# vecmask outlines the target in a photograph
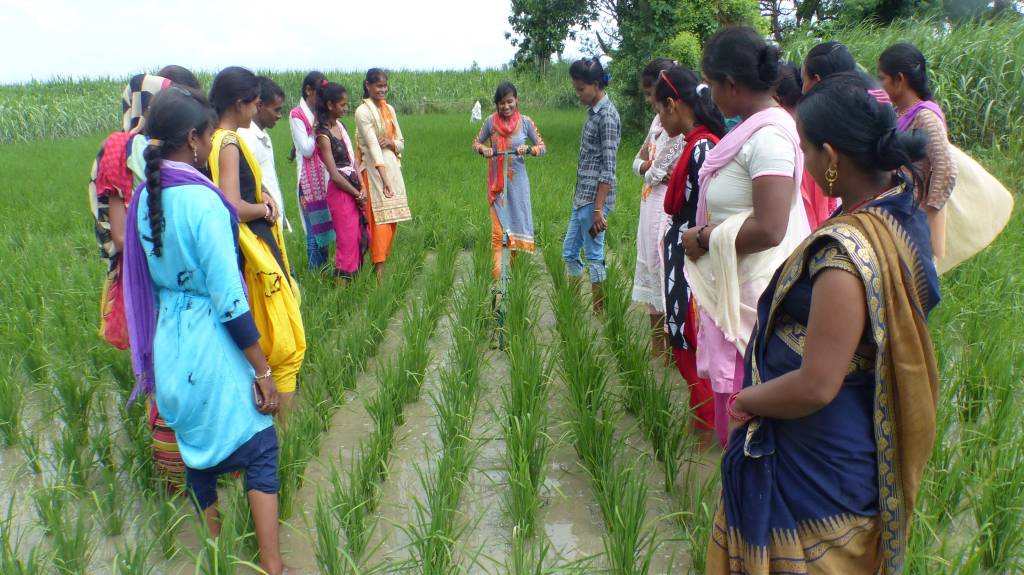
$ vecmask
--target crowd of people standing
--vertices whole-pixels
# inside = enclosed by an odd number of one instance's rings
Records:
[[[801,65],[789,64],[750,27],[722,29],[705,45],[700,75],[665,58],[654,59],[639,76],[655,118],[632,167],[641,184],[633,299],[650,314],[653,355],[673,361],[688,385],[695,428],[712,430],[725,451],[722,464],[723,495],[709,543],[708,573],[828,572],[893,574],[901,570],[916,494],[934,437],[937,373],[926,317],[940,299],[933,257],[943,250],[943,207],[956,185],[942,110],[932,101],[925,58],[913,45],[893,45],[877,61],[877,81],[860,70],[846,46],[833,41],[816,46]],[[120,349],[130,348],[137,384],[132,397],[149,401],[156,464],[171,485],[185,484],[215,535],[218,531],[216,481],[220,474],[243,471],[264,570],[274,575],[286,572],[278,543],[276,421],[286,422],[306,350],[299,289],[283,239],[288,222],[269,131],[282,118],[287,94],[272,80],[236,66],[218,72],[206,95],[191,72],[172,65],[153,75],[135,76],[124,91],[122,129],[103,141],[89,189],[101,252],[107,262],[100,335]],[[369,261],[378,279],[385,270],[399,222],[412,219],[401,167],[406,140],[388,100],[389,74],[377,68],[367,71],[355,115],[355,142],[342,122],[350,108],[349,90],[318,72],[308,73],[288,120],[297,170],[296,195],[310,270],[331,269],[339,284],[350,282]],[[610,77],[596,57],[573,62],[568,73],[578,99],[587,108],[563,245],[566,274],[590,279],[594,314],[602,314],[606,232],[616,201],[620,117],[607,91]],[[503,274],[502,250],[531,253],[536,245],[525,156],[545,156],[547,147],[535,121],[520,113],[518,89],[506,81],[494,93],[494,109],[471,144],[487,160],[494,280]]]

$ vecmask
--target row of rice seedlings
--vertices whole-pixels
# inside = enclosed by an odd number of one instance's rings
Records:
[[[645,574],[650,572],[652,559],[656,549],[655,532],[647,522],[647,499],[646,472],[636,458],[625,455],[623,443],[614,437],[617,421],[609,387],[607,359],[600,352],[597,335],[589,325],[589,313],[576,293],[564,279],[553,279],[565,275],[557,245],[548,245],[544,255],[554,286],[552,296],[558,330],[561,338],[561,375],[568,388],[570,411],[570,426],[577,453],[589,477],[606,526],[604,545],[607,562],[612,572],[622,574]]]
[[[415,522],[403,530],[409,535],[413,565],[423,574],[446,575],[462,571],[456,559],[455,544],[472,525],[459,514],[459,506],[469,473],[479,445],[470,438],[482,388],[482,352],[487,343],[488,309],[490,290],[490,255],[487,242],[480,241],[474,255],[473,275],[460,288],[451,316],[453,345],[446,365],[441,372],[439,389],[429,393],[437,415],[436,423],[440,442],[440,456],[430,465],[416,469],[426,498],[414,500]]]
[[[383,340],[388,323],[401,303],[422,266],[424,254],[421,238],[415,236],[402,251],[396,250],[396,257],[382,285],[378,286],[370,273],[362,274],[350,288],[357,299],[362,292],[367,296],[365,305],[351,317],[345,318],[339,329],[328,333],[340,340],[336,349],[344,350],[344,357],[325,358],[312,354],[311,369],[320,371],[303,380],[309,384],[302,388],[302,401],[287,421],[287,428],[281,435],[279,474],[281,483],[279,496],[281,515],[285,519],[292,514],[295,496],[301,487],[308,462],[319,453],[321,437],[329,427],[333,411],[344,403],[344,391],[355,387],[356,380]]]
[[[534,287],[538,274],[531,258],[520,257],[512,268],[508,292],[506,326],[509,335],[507,352],[510,369],[510,381],[502,388],[503,412],[502,423],[506,445],[505,458],[509,484],[505,496],[505,511],[512,520],[514,532],[513,544],[523,544],[536,533],[538,514],[542,504],[541,489],[544,483],[547,460],[553,444],[548,434],[548,406],[552,365],[550,357],[542,351],[536,337],[538,328],[534,323],[539,313]],[[534,553],[534,559],[542,560],[544,553]]]
[[[374,526],[373,515],[379,503],[381,482],[386,479],[388,461],[394,444],[396,428],[404,422],[403,413],[406,403],[417,395],[430,358],[427,343],[446,304],[454,278],[456,250],[446,247],[438,252],[434,268],[430,274],[422,300],[408,304],[404,321],[406,343],[399,356],[392,362],[379,368],[377,392],[366,402],[366,408],[374,423],[374,430],[352,455],[348,469],[343,471],[339,466],[332,466],[329,492],[319,488],[314,519],[316,525],[316,557],[321,570],[329,575],[359,571],[355,566],[363,563]]]
[[[665,492],[672,492],[683,457],[687,450],[687,426],[691,418],[689,409],[673,398],[673,386],[670,378],[663,376],[659,382],[650,363],[649,327],[640,325],[629,317],[631,302],[629,277],[620,261],[609,267],[608,279],[605,283],[606,308],[604,315],[604,333],[615,360],[622,386],[624,405],[629,412],[635,415],[643,432],[651,443],[656,459],[662,464],[664,475]]]

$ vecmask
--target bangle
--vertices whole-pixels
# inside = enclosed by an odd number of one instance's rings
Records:
[[[258,375],[254,378],[257,382],[261,380],[268,379],[272,376],[272,371],[269,365],[266,371],[263,375]]]
[[[707,224],[698,230],[696,237],[696,242],[699,248],[709,251],[709,246],[702,245],[701,239],[701,235],[708,226]]]
[[[265,203],[264,202],[265,212],[265,218],[269,218],[271,214],[271,212],[269,204]]]
[[[727,401],[727,414],[731,420],[741,423],[745,423],[751,420],[754,416],[750,414],[745,414],[741,415],[735,411],[735,402],[740,392],[736,392],[731,395]]]

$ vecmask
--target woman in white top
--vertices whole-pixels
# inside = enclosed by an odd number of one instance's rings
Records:
[[[769,45],[750,27],[731,27],[718,32],[705,47],[702,68],[710,86],[713,98],[725,117],[741,116],[742,120],[708,155],[700,173],[701,203],[698,207],[697,224],[684,235],[685,254],[695,263],[685,270],[699,308],[701,324],[697,356],[699,374],[710,379],[715,396],[716,431],[723,446],[728,441],[728,419],[726,401],[744,385],[743,356],[755,322],[757,301],[777,268],[810,231],[799,191],[803,160],[794,120],[773,100],[773,90],[780,76],[779,48]]]
[[[681,135],[672,138],[662,127],[659,117],[655,115],[648,134],[633,163],[634,173],[643,178],[643,185],[637,235],[637,254],[632,295],[633,302],[646,304],[652,327],[652,352],[655,357],[662,357],[668,351],[667,338],[664,327],[665,311],[664,278],[664,266],[661,249],[662,240],[671,220],[664,210],[664,200],[669,178],[683,149],[683,139]],[[671,59],[659,58],[646,65],[641,74],[641,87],[649,103],[654,107],[654,87],[662,71],[670,68],[675,64]]]
[[[317,71],[307,73],[302,85],[302,97],[296,107],[290,111],[289,125],[293,143],[293,149],[289,159],[298,161],[297,174],[297,196],[305,234],[309,269],[314,270],[324,269],[328,264],[326,243],[317,241],[314,227],[332,229],[328,218],[325,227],[322,222],[311,222],[304,201],[303,190],[304,171],[316,152],[315,135],[315,117],[313,111],[316,105],[316,92],[321,83],[326,82],[326,77]]]

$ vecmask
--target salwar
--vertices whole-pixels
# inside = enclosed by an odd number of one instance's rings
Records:
[[[729,418],[727,406],[729,398],[732,394],[740,391],[743,387],[745,369],[743,356],[737,350],[736,354],[735,371],[733,382],[734,389],[730,392],[714,392],[714,418],[716,431],[720,444],[723,448],[727,446],[729,437]]]
[[[336,271],[350,277],[357,272],[362,262],[362,254],[360,249],[361,229],[359,208],[354,198],[349,194],[335,187],[333,182],[329,185],[327,200],[335,233],[336,240],[334,264]]]
[[[374,264],[378,264],[386,262],[390,254],[396,231],[397,223],[381,224],[376,224],[371,203],[371,195],[368,193],[365,211],[366,217],[370,234],[370,249],[371,259]]]

